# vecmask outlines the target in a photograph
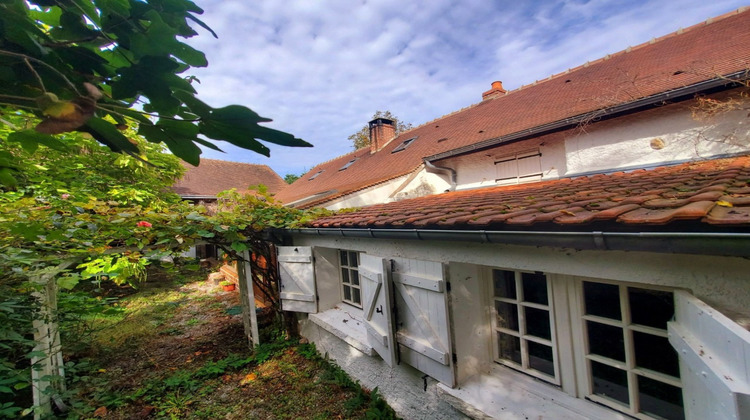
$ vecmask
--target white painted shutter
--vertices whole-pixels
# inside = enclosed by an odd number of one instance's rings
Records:
[[[393,332],[393,320],[392,315],[393,299],[389,279],[389,271],[388,262],[383,258],[360,253],[358,266],[363,299],[362,303],[368,342],[389,366],[393,366],[396,360],[395,343]]]
[[[291,246],[277,246],[280,281],[280,294],[283,310],[288,311],[312,313],[317,313],[317,303],[313,260],[311,247]]]
[[[675,303],[675,320],[668,324],[670,342],[677,351],[680,361],[680,368],[686,417],[688,420],[695,419],[750,419],[750,333],[725,316],[685,291],[678,291],[674,293]]]
[[[414,367],[437,380],[451,387],[455,386],[454,368],[452,358],[452,352],[446,277],[443,265],[438,262],[422,261],[406,259],[394,259],[394,267],[392,275],[395,293],[397,327],[396,334],[400,360]]]

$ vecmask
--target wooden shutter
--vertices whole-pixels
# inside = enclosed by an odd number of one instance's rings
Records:
[[[674,293],[675,303],[675,320],[668,325],[670,343],[674,346],[679,356],[686,419],[750,419],[750,333],[725,316],[685,291],[678,291]]]
[[[291,246],[278,246],[278,260],[280,279],[280,294],[283,310],[288,311],[312,313],[317,313],[317,303],[313,260],[311,247]]]
[[[389,279],[388,263],[385,259],[365,254],[360,254],[359,273],[363,299],[362,303],[368,342],[389,366],[394,366],[396,357],[392,315],[393,299]]]
[[[396,337],[400,359],[437,380],[451,387],[455,385],[454,367],[452,359],[450,323],[445,270],[442,263],[404,259],[394,259],[394,267],[392,275],[397,312],[396,316],[397,328]]]

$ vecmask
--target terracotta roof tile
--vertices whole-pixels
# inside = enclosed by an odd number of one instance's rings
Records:
[[[175,183],[172,188],[176,193],[182,196],[204,196],[215,197],[217,193],[234,188],[241,192],[248,191],[248,187],[260,184],[265,185],[270,193],[276,194],[289,185],[267,165],[252,164],[211,159],[200,159],[200,164],[196,167],[182,161],[186,171],[182,178]]]
[[[693,162],[625,173],[573,178],[510,186],[486,188],[453,192],[367,207],[354,212],[348,212],[322,218],[309,223],[309,227],[414,228],[457,229],[516,229],[542,226],[546,229],[553,225],[584,229],[587,225],[607,223],[609,229],[664,225],[687,220],[705,226],[743,226],[750,229],[750,180],[738,180],[745,173],[732,168],[750,169],[750,155],[740,157]],[[731,194],[709,186],[718,178],[737,186]],[[640,190],[649,194],[633,196],[630,189],[618,187],[623,184],[640,185]],[[685,192],[683,183],[673,184],[669,179],[693,179],[693,188]],[[575,201],[571,199],[582,195],[590,199]],[[665,183],[673,187],[664,187]]]
[[[371,154],[369,148],[360,149],[317,166],[276,197],[288,204],[327,191],[326,196],[307,202],[304,206],[312,206],[410,173],[421,166],[423,158],[492,140],[509,134],[518,133],[553,122],[560,121],[698,83],[750,68],[750,10],[728,14],[660,38],[654,41],[609,56],[488,100],[435,120],[401,134],[377,153]],[[391,152],[405,140],[413,137],[417,138],[408,148],[396,153]],[[346,170],[339,170],[353,158],[359,158]],[[324,171],[313,180],[308,179],[318,171]],[[622,184],[621,187],[634,189],[635,185]],[[716,179],[716,185],[723,183],[724,179]],[[682,178],[674,178],[672,182],[681,182]]]

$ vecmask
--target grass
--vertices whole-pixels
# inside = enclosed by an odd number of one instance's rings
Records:
[[[396,416],[375,390],[365,390],[342,370],[319,356],[313,345],[284,339],[278,331],[265,331],[266,335],[275,338],[252,351],[247,346],[240,315],[236,309],[238,304],[238,292],[224,293],[220,287],[204,282],[202,277],[191,280],[183,277],[146,284],[135,293],[118,300],[115,313],[96,318],[95,334],[89,347],[70,358],[68,364],[75,373],[69,388],[74,396],[68,418],[143,419],[244,419],[251,418],[274,419],[388,419]]]

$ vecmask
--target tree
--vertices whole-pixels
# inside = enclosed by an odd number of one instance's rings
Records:
[[[34,130],[29,127],[14,127],[9,139],[28,144],[50,144],[55,141],[52,135],[73,131],[85,132],[114,151],[137,156],[139,149],[119,129],[138,124],[138,133],[151,143],[164,143],[173,154],[194,165],[198,164],[202,146],[220,150],[210,139],[226,141],[237,146],[268,156],[270,151],[260,140],[284,146],[311,147],[309,143],[283,132],[259,125],[270,120],[239,104],[214,109],[197,98],[193,83],[197,79],[184,74],[192,67],[203,67],[208,64],[204,54],[179,40],[197,35],[191,24],[217,35],[196,16],[204,12],[190,0],[155,0],[149,2],[133,0],[4,0],[0,5],[0,124],[9,124],[2,115],[25,109],[43,119]],[[0,179],[11,182],[18,171],[17,163],[3,154],[0,158]]]
[[[369,146],[371,141],[370,140],[369,126],[365,125],[357,132],[349,136],[348,138],[352,143],[355,150],[364,147]],[[388,111],[383,112],[378,110],[374,114],[370,120],[373,120],[377,118],[386,118],[394,121],[396,129],[396,136],[403,132],[412,129],[412,123],[405,123]]]
[[[284,180],[287,184],[291,184],[295,182],[296,180],[300,178],[300,175],[292,174],[288,174],[284,176]]]

